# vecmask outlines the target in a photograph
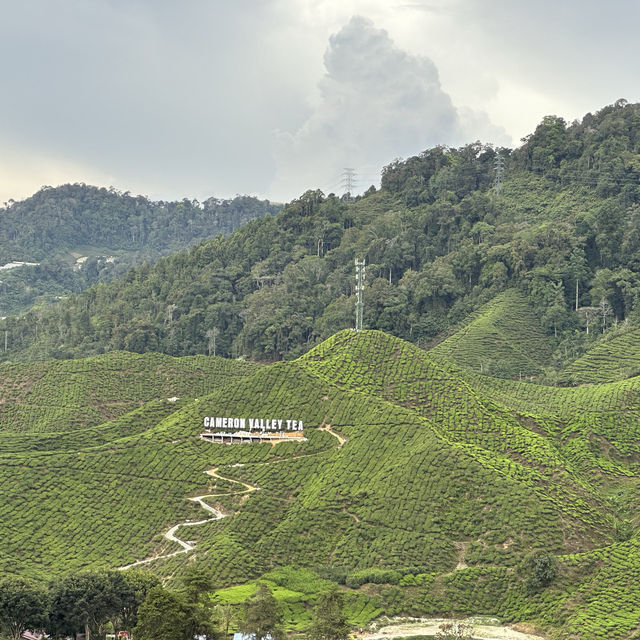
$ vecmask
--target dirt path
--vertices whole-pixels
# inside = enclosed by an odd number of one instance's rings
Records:
[[[217,473],[219,468],[217,467],[212,469],[205,471],[206,474],[224,481],[228,481],[236,483],[241,485],[245,487],[244,491],[230,493],[218,494],[214,494],[207,496],[201,496],[203,497],[207,497],[229,495],[236,495],[249,492],[256,491],[261,488],[238,480],[232,479],[222,476]],[[192,500],[198,500],[198,498],[192,498]],[[203,508],[207,508],[206,506]]]
[[[411,623],[397,624],[392,624],[382,627],[375,632],[357,634],[357,638],[361,640],[380,640],[391,638],[425,635],[435,635],[439,630],[441,623],[454,622],[457,620],[441,618],[428,618]],[[542,636],[524,633],[508,627],[477,623],[472,618],[461,621],[473,627],[472,638],[484,640],[545,640]]]
[[[121,570],[125,570],[161,559],[169,558],[183,553],[187,553],[195,549],[195,542],[184,541],[175,534],[182,527],[200,526],[223,518],[226,514],[204,502],[204,498],[211,498],[247,494],[260,490],[260,487],[248,483],[223,476],[218,473],[219,468],[215,467],[204,472],[210,476],[224,481],[241,485],[243,490],[203,495],[188,498],[189,500],[198,504],[204,509],[213,515],[213,517],[197,521],[185,520],[173,526],[163,534],[168,541],[177,543],[182,548],[170,553],[155,555],[118,568]],[[338,440],[338,448],[342,447],[346,439],[330,429],[330,424],[319,428],[328,432]],[[318,455],[321,451],[279,460],[256,464],[274,464],[280,462],[304,457]],[[229,466],[244,466],[238,464]]]
[[[152,562],[156,560],[169,558],[183,553],[187,553],[195,549],[195,543],[183,540],[175,535],[179,528],[198,526],[212,522],[223,518],[226,514],[204,502],[204,498],[212,498],[226,496],[245,494],[251,492],[258,491],[260,488],[244,482],[222,476],[218,472],[218,467],[205,471],[206,474],[227,482],[232,482],[240,485],[244,488],[239,491],[210,494],[206,494],[189,498],[187,499],[196,503],[205,510],[213,515],[213,517],[197,521],[187,520],[180,522],[169,529],[164,535],[167,540],[177,543],[182,548],[173,552],[149,557],[119,568],[121,570],[125,570]]]
[[[206,494],[189,498],[189,500],[198,504],[205,510],[211,513],[213,517],[197,521],[185,520],[173,526],[163,534],[165,539],[178,544],[181,548],[171,553],[155,555],[121,567],[120,570],[125,570],[161,559],[170,558],[183,553],[187,553],[194,550],[197,543],[183,540],[176,535],[177,531],[183,527],[189,527],[198,526],[222,519],[226,514],[204,502],[204,498],[211,498],[247,494],[260,490],[260,487],[248,483],[223,476],[218,473],[219,468],[215,467],[204,472],[208,475],[226,482],[231,482],[242,486],[243,490],[212,494]],[[331,429],[331,425],[324,424],[317,429],[326,431],[338,440],[338,448],[342,447],[346,441],[344,437]],[[315,452],[281,460],[279,460],[256,464],[274,464],[278,462],[316,455],[321,452]],[[243,466],[237,464],[232,466]]]
[[[323,426],[317,428],[320,431],[325,431],[337,439],[339,443],[338,448],[340,448],[346,443],[346,438],[342,436],[336,432],[332,430],[331,425],[323,424]]]

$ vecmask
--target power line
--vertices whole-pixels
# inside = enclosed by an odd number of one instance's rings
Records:
[[[353,193],[355,192],[356,179],[356,172],[354,168],[344,168],[343,171],[341,184],[343,188],[344,194],[350,202]]]

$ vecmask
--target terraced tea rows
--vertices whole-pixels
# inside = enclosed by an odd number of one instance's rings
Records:
[[[251,363],[201,356],[178,358],[151,353],[141,355],[124,352],[112,352],[104,355],[78,360],[54,361],[23,363],[4,363],[0,365],[0,430],[21,431],[59,432],[101,423],[123,415],[149,401],[162,398],[187,396],[191,398],[206,394],[226,379],[246,375],[258,366]]]
[[[165,576],[180,576],[186,564],[181,544],[162,535],[182,521],[208,521],[197,498],[228,516],[175,532],[198,562],[211,568],[221,584],[241,584],[284,566],[296,565],[337,575],[353,589],[364,620],[381,606],[387,613],[421,615],[486,613],[513,620],[530,620],[548,628],[560,625],[567,635],[582,626],[595,638],[629,638],[632,618],[640,619],[640,605],[625,596],[619,613],[614,612],[617,588],[634,589],[632,577],[617,583],[615,566],[635,577],[640,569],[633,532],[640,521],[638,463],[640,389],[635,379],[605,385],[558,389],[477,375],[378,331],[343,331],[294,362],[239,369],[218,377],[208,393],[169,402],[166,384],[147,379],[141,364],[139,390],[123,392],[124,404],[136,407],[101,425],[80,426],[72,414],[58,433],[13,430],[0,433],[0,570],[36,576],[88,567],[123,566],[155,556],[146,566]],[[306,442],[224,446],[198,439],[203,416],[295,418],[304,421]],[[520,562],[534,548],[559,557],[561,575],[549,589],[528,595]],[[173,371],[191,371],[197,385],[208,384],[198,360],[176,363]],[[30,403],[50,387],[33,383]],[[621,631],[608,632],[607,614],[618,620]],[[261,488],[257,491],[238,491],[238,482]],[[301,621],[305,605],[290,603]],[[139,407],[146,394],[162,394]],[[113,387],[100,396],[109,403]],[[218,467],[215,477],[203,472]]]
[[[640,326],[612,336],[606,335],[582,356],[568,365],[562,373],[561,380],[575,384],[612,382],[640,375]]]
[[[510,378],[534,376],[542,372],[543,367],[551,360],[551,351],[548,340],[539,321],[524,298],[514,290],[507,290],[488,303],[470,317],[456,333],[434,347],[431,352],[434,357],[445,359],[467,369],[498,377]]]

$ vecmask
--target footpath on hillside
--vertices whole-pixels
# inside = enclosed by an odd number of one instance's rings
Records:
[[[165,539],[178,544],[182,548],[169,553],[155,555],[132,563],[119,568],[121,571],[147,564],[157,560],[170,558],[180,554],[192,552],[195,548],[195,543],[183,540],[176,535],[177,531],[183,527],[192,527],[210,523],[223,518],[228,515],[203,501],[207,498],[225,497],[246,494],[260,490],[260,487],[220,475],[217,467],[204,472],[209,476],[240,485],[243,489],[236,491],[230,491],[222,493],[210,493],[188,498],[188,500],[196,503],[205,510],[213,515],[213,517],[196,521],[188,520],[182,521],[174,525],[167,531],[163,535]],[[330,425],[324,423],[319,429],[327,432],[338,440],[338,449],[343,446],[346,441],[344,437],[332,430]],[[310,456],[318,455],[319,452],[290,457],[283,460],[292,460]],[[277,460],[258,464],[275,464],[282,461]],[[228,465],[232,466],[244,466],[242,465]]]

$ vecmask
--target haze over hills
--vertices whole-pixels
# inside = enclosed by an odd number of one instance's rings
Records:
[[[1,279],[0,315],[22,313],[35,303],[55,300],[70,293],[77,293],[99,282],[106,282],[122,275],[134,265],[157,260],[160,256],[175,252],[221,234],[228,234],[252,218],[277,213],[282,206],[248,196],[237,196],[232,199],[209,198],[202,203],[185,199],[180,202],[154,202],[145,197],[81,184],[67,184],[55,188],[45,187],[29,198],[18,202],[11,201],[0,208],[0,268],[25,262],[34,265],[0,269]]]

